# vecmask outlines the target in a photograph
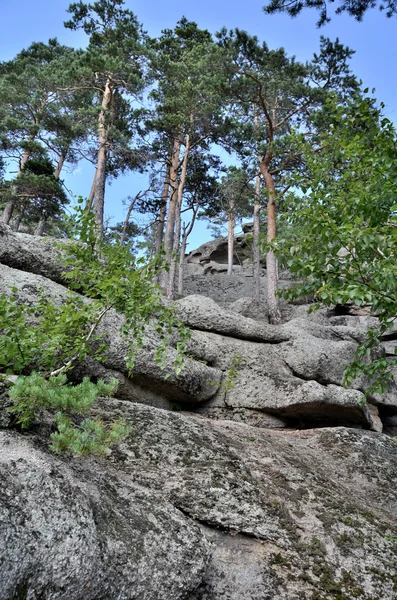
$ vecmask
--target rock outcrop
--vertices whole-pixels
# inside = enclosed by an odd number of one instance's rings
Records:
[[[103,418],[123,417],[132,427],[130,435],[108,459],[61,459],[48,455],[39,436],[23,436],[11,431],[0,434],[0,554],[3,563],[0,572],[0,599],[24,597],[64,600],[129,600],[219,600],[225,598],[232,600],[329,600],[333,598],[394,600],[397,589],[397,546],[387,538],[395,536],[397,501],[397,441],[376,433],[344,428],[297,431],[263,430],[228,421],[215,421],[115,400],[100,402],[97,412]]]
[[[342,387],[343,371],[374,317],[339,313],[323,310],[308,316],[305,306],[285,306],[286,323],[276,328],[267,324],[263,309],[241,294],[220,305],[203,295],[190,295],[175,302],[177,314],[192,331],[186,367],[178,376],[172,366],[176,354],[172,338],[163,372],[153,357],[159,340],[154,326],[147,326],[143,348],[138,353],[132,379],[124,362],[129,343],[119,334],[122,317],[110,310],[100,326],[109,351],[101,363],[89,358],[75,366],[74,377],[118,377],[120,398],[100,400],[94,411],[105,421],[120,418],[131,424],[130,435],[106,459],[58,457],[48,453],[48,425],[36,425],[32,432],[19,433],[8,416],[7,381],[0,381],[0,600],[287,600],[394,600],[397,596],[397,441],[389,436],[397,434],[397,395],[394,387],[367,403],[360,380],[352,390]],[[14,233],[3,225],[0,234],[0,294],[16,287],[19,300],[34,306],[42,290],[58,304],[66,297],[59,254],[49,240]],[[390,331],[383,350],[388,357],[394,352],[396,332]],[[200,254],[210,264],[214,257],[209,250]],[[221,281],[222,275],[206,275],[208,280]]]
[[[129,350],[128,341],[120,335],[120,328],[123,323],[122,317],[114,311],[109,311],[104,318],[98,329],[98,334],[103,335],[108,347],[107,354],[100,368],[109,370],[109,375],[121,374],[122,393],[125,398],[129,390],[139,394],[139,388],[142,387],[144,396],[147,387],[155,393],[159,392],[169,401],[183,401],[192,403],[207,400],[214,395],[219,385],[221,377],[221,372],[200,362],[186,358],[183,374],[177,375],[172,365],[176,357],[176,351],[171,346],[167,351],[165,371],[160,368],[155,359],[155,352],[160,340],[152,328],[147,329],[143,347],[137,355],[134,370],[134,380],[128,380],[129,371],[127,367],[125,358]],[[30,305],[37,303],[41,294],[52,298],[54,302],[59,303],[65,300],[68,290],[63,286],[41,276],[0,265],[0,293],[10,293],[11,287],[16,288],[19,300]],[[98,376],[97,363],[93,361],[89,361],[85,364],[86,374]],[[163,379],[166,372],[168,376],[167,380]],[[82,370],[80,365],[78,371]]]

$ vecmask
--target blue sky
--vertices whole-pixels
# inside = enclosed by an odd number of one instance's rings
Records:
[[[375,96],[385,104],[385,114],[397,124],[397,82],[395,65],[397,57],[397,19],[388,19],[376,9],[368,12],[361,23],[345,15],[334,18],[331,23],[320,29],[316,29],[317,11],[303,11],[299,17],[292,19],[286,15],[265,15],[262,10],[264,0],[134,0],[126,0],[126,6],[134,12],[149,34],[155,36],[164,28],[172,28],[183,15],[197,22],[199,26],[214,32],[222,27],[244,29],[266,41],[270,48],[285,47],[289,55],[295,55],[300,61],[309,60],[318,49],[320,34],[333,39],[339,37],[340,41],[356,51],[351,63],[353,71],[369,89],[376,88]],[[9,60],[19,51],[35,41],[47,41],[49,37],[57,37],[60,42],[76,47],[84,46],[86,40],[84,34],[63,29],[63,21],[68,18],[66,11],[70,0],[0,0],[2,18],[0,24],[0,61]],[[107,214],[122,218],[121,199],[145,186],[145,179],[138,175],[133,175],[113,183],[107,191]],[[65,177],[68,187],[77,195],[87,195],[90,187],[91,171],[87,166],[81,165],[78,171]],[[191,249],[210,236],[204,226],[199,228],[191,242]]]

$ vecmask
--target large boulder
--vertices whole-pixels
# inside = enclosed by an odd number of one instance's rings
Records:
[[[65,269],[61,259],[62,253],[58,245],[67,241],[65,240],[56,240],[49,238],[14,232],[8,225],[0,222],[0,263],[26,272],[38,274],[57,282],[63,283],[64,279],[61,274]]]
[[[0,599],[39,598],[46,600],[154,600],[246,600],[267,600],[395,599],[397,575],[397,547],[389,538],[395,536],[395,516],[397,508],[397,441],[373,432],[342,428],[295,431],[259,429],[228,421],[216,421],[108,399],[98,404],[97,414],[104,419],[122,418],[132,425],[130,435],[107,459],[61,459],[48,455],[40,438],[12,433],[0,434],[0,555],[3,563],[0,572]]]
[[[189,591],[194,591],[203,578],[210,556],[209,545],[197,526],[158,494],[128,479],[120,478],[112,466],[74,460],[71,466],[38,449],[28,440],[11,433],[0,432],[0,553],[1,560],[0,579],[0,599],[7,600],[18,598],[40,598],[48,600],[140,599],[145,600],[185,599]]]
[[[363,390],[363,381],[356,381],[356,389],[346,390],[342,385],[344,369],[353,359],[357,346],[365,334],[365,328],[333,324],[324,318],[316,320],[304,319],[302,315],[281,326],[271,326],[263,322],[242,316],[231,310],[223,309],[212,300],[198,296],[190,296],[178,301],[177,309],[181,319],[193,329],[189,353],[224,372],[224,382],[216,396],[200,409],[204,414],[217,418],[245,419],[246,423],[273,426],[270,416],[280,419],[285,424],[304,426],[337,425],[359,426],[379,431],[382,427],[377,407],[368,405]],[[373,405],[385,406],[397,413],[394,388],[381,398],[372,398]],[[258,410],[264,414],[263,420],[258,419]]]
[[[227,265],[228,261],[228,242],[227,238],[219,238],[207,242],[191,252],[187,257],[187,263],[199,264],[203,266],[209,263],[213,263],[223,265]],[[234,244],[233,265],[241,265],[244,260],[252,258],[252,249],[247,237],[245,235],[241,235],[234,238]]]
[[[284,333],[282,329],[273,327],[264,323],[259,323],[253,319],[244,317],[224,308],[223,309],[214,301],[210,298],[198,295],[191,295],[175,302],[176,311],[180,319],[191,328],[205,331],[209,331],[240,339],[245,339],[258,342],[277,343],[290,339],[288,333]]]
[[[165,368],[160,368],[155,358],[156,350],[161,341],[154,327],[147,327],[143,348],[136,353],[136,360],[133,372],[133,381],[129,384],[125,380],[130,374],[125,358],[129,349],[128,340],[119,333],[124,319],[114,311],[109,311],[98,328],[98,332],[107,341],[107,352],[102,364],[113,376],[115,371],[121,373],[124,393],[122,397],[127,398],[128,389],[134,392],[132,399],[139,395],[139,388],[142,388],[142,395],[147,398],[147,390],[160,394],[169,402],[184,402],[195,403],[207,400],[215,394],[219,386],[222,375],[220,371],[186,356],[184,371],[177,374],[173,365],[178,353],[172,346],[167,349]],[[17,288],[17,295],[21,302],[34,305],[42,293],[58,304],[64,301],[69,292],[65,287],[41,276],[0,265],[0,293],[10,293],[11,287]],[[97,377],[103,372],[96,362],[89,361],[85,363],[87,369],[78,368],[79,373]]]

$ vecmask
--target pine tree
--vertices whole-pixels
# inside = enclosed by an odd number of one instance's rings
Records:
[[[320,15],[316,26],[320,27],[331,21],[328,11],[328,4],[326,0],[294,0],[286,2],[285,0],[271,0],[268,5],[264,7],[264,11],[269,14],[282,12],[286,12],[292,17],[296,17],[305,8],[313,8],[319,11]],[[340,0],[334,14],[338,15],[345,12],[354,17],[357,21],[361,21],[368,10],[377,7],[377,0]],[[380,2],[378,5],[379,10],[385,11],[386,17],[390,18],[397,15],[397,2],[394,0],[388,0],[385,2]]]
[[[100,0],[91,4],[82,2],[72,3],[67,11],[73,16],[64,26],[73,30],[82,29],[89,37],[89,43],[86,51],[78,54],[66,73],[69,80],[68,88],[70,92],[77,90],[91,90],[95,95],[96,143],[96,171],[92,188],[92,203],[99,238],[103,233],[105,190],[106,182],[109,172],[117,173],[129,166],[131,155],[128,151],[128,146],[132,133],[130,127],[131,107],[125,95],[135,95],[143,88],[143,60],[144,50],[141,30],[135,15],[129,10],[124,8],[124,0]]]
[[[228,33],[225,29],[218,34],[220,44],[229,54],[230,87],[229,92],[231,109],[241,124],[242,143],[240,149],[242,156],[258,162],[259,171],[267,192],[267,239],[269,246],[266,257],[269,322],[276,324],[282,322],[277,295],[277,261],[271,246],[277,235],[277,204],[282,197],[283,183],[282,175],[298,166],[301,158],[294,148],[290,134],[292,124],[302,132],[311,130],[314,125],[319,127],[324,125],[325,114],[321,113],[323,121],[317,114],[329,93],[338,92],[342,100],[345,94],[356,93],[358,86],[346,63],[353,51],[342,46],[338,40],[334,43],[322,37],[320,52],[309,65],[304,65],[288,57],[283,49],[270,50],[266,43],[260,43],[257,38],[237,29]]]
[[[224,78],[219,60],[221,53],[220,48],[215,45],[209,32],[198,28],[196,24],[184,18],[176,24],[175,30],[165,30],[158,40],[153,40],[152,44],[155,54],[152,60],[152,72],[158,83],[150,96],[155,100],[155,115],[150,124],[152,131],[156,131],[168,139],[167,165],[166,174],[169,191],[168,211],[164,241],[165,258],[169,266],[169,271],[164,274],[162,284],[170,298],[174,292],[177,255],[180,244],[181,223],[180,214],[183,202],[183,196],[191,153],[198,146],[206,146],[210,141],[216,141],[223,126],[223,113],[222,82]]]
[[[72,49],[61,45],[54,39],[50,39],[48,44],[34,43],[28,49],[21,52],[11,61],[0,64],[0,152],[12,170],[12,163],[17,162],[15,182],[21,177],[27,162],[33,155],[43,155],[51,151],[52,141],[59,133],[58,124],[63,112],[63,106],[57,91],[61,74],[58,66],[65,57],[69,58],[75,53]],[[6,223],[10,222],[16,205],[21,202],[21,197],[13,193],[14,189],[12,185],[8,189],[8,197],[1,219]]]

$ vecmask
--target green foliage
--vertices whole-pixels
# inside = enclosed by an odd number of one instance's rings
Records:
[[[56,453],[63,453],[67,452],[76,455],[84,456],[90,454],[105,455],[109,453],[109,447],[120,443],[130,433],[130,427],[122,421],[115,421],[108,428],[101,420],[95,419],[84,419],[79,426],[74,425],[70,418],[60,412],[55,415],[56,422],[59,432],[51,434],[51,450]]]
[[[82,208],[82,199],[80,199],[80,207],[77,211],[76,230],[82,243],[78,244],[62,244],[65,254],[66,278],[71,288],[77,290],[86,297],[92,299],[91,303],[99,308],[98,318],[112,308],[125,317],[121,332],[130,343],[130,351],[127,357],[127,365],[131,371],[134,365],[134,351],[142,345],[145,327],[151,319],[156,319],[156,330],[162,342],[158,348],[156,356],[159,363],[164,365],[165,351],[169,341],[169,337],[177,327],[178,335],[177,348],[178,354],[174,362],[174,367],[179,373],[183,367],[183,357],[189,336],[188,331],[175,316],[174,311],[164,305],[161,293],[158,287],[152,283],[162,266],[162,256],[156,256],[148,264],[143,257],[137,258],[133,256],[127,244],[121,247],[103,242],[99,244],[96,237],[96,229],[93,216]]]
[[[57,453],[70,453],[74,455],[105,454],[109,452],[110,445],[117,444],[129,433],[129,427],[121,421],[114,422],[107,427],[101,420],[87,418],[78,423],[75,415],[84,415],[89,412],[98,396],[107,396],[116,393],[118,383],[115,379],[107,384],[100,380],[95,384],[85,377],[79,385],[73,386],[67,383],[67,376],[63,373],[47,379],[34,372],[26,377],[19,377],[8,394],[13,403],[10,412],[17,415],[17,422],[25,429],[30,427],[38,418],[42,418],[45,411],[53,415],[58,431],[51,434],[51,450]],[[73,420],[69,415],[74,414]]]
[[[265,12],[270,14],[281,12],[287,12],[291,17],[295,17],[301,12],[303,8],[315,8],[320,12],[320,16],[316,26],[321,27],[331,20],[328,11],[328,4],[326,0],[294,0],[286,2],[286,0],[270,0],[269,4],[264,8]],[[377,6],[376,0],[340,0],[334,14],[339,14],[346,12],[358,21],[362,20],[366,11]],[[379,3],[379,10],[385,10],[387,18],[397,15],[397,3],[393,0],[388,0]],[[329,0],[332,2],[335,0]]]
[[[107,384],[100,380],[96,385],[86,378],[80,384],[73,386],[67,384],[67,377],[65,372],[47,379],[34,372],[28,376],[24,377],[19,376],[14,385],[10,390],[9,395],[14,405],[9,411],[17,415],[17,421],[24,428],[29,428],[42,410],[47,409],[78,414],[87,414],[98,396],[112,395],[117,389],[117,380],[113,380]]]
[[[253,203],[255,192],[253,185],[247,179],[247,175],[242,169],[235,167],[229,167],[216,187],[215,194],[207,208],[199,214],[199,218],[205,217],[211,219],[211,227],[215,232],[216,235],[221,235],[221,228],[228,219],[232,218],[236,222],[241,222],[243,218],[251,216]]]
[[[99,341],[92,335],[88,337],[92,328],[99,324],[102,316],[102,308],[98,302],[88,303],[74,294],[69,294],[63,304],[54,304],[42,291],[37,304],[33,306],[18,303],[17,288],[12,288],[12,295],[7,296],[3,293],[0,297],[0,322],[2,323],[0,331],[0,367],[8,372],[25,374],[34,369],[43,374],[47,374],[67,364],[71,360],[83,360],[89,353],[99,358],[103,349],[99,343],[95,348],[90,347],[90,342]]]
[[[115,382],[93,384],[87,378],[79,385],[74,387],[67,384],[67,373],[76,363],[89,355],[101,360],[106,352],[105,339],[96,332],[104,316],[112,309],[124,317],[120,332],[129,343],[129,352],[125,358],[128,369],[132,370],[134,365],[134,353],[142,344],[146,325],[155,318],[160,342],[156,355],[158,362],[165,367],[165,351],[169,343],[169,337],[177,331],[176,349],[177,353],[173,366],[178,374],[183,369],[185,352],[189,335],[188,330],[179,323],[171,309],[164,307],[159,290],[152,282],[161,264],[159,260],[145,265],[142,259],[135,259],[127,246],[119,247],[111,244],[97,243],[95,226],[92,214],[78,208],[74,234],[81,240],[61,245],[65,256],[66,277],[71,288],[82,293],[85,298],[71,291],[63,301],[47,299],[42,291],[35,306],[18,303],[18,288],[12,288],[9,296],[0,295],[0,369],[22,375],[10,392],[14,405],[11,409],[22,427],[29,427],[45,409],[53,414],[59,432],[52,436],[52,450],[57,451],[66,450],[74,454],[104,453],[109,444],[123,438],[127,429],[123,423],[118,422],[106,427],[99,421],[87,419],[78,424],[71,415],[88,414],[97,395],[107,395],[115,392]]]
[[[238,377],[238,375],[242,365],[242,358],[239,354],[235,354],[232,359],[232,365],[227,373],[226,377],[222,383],[222,388],[226,393],[233,388]]]
[[[364,99],[342,106],[330,100],[328,107],[331,123],[331,132],[319,135],[317,148],[301,145],[307,171],[290,182],[301,191],[289,196],[289,212],[285,214],[286,221],[300,233],[292,241],[282,240],[274,247],[295,276],[304,282],[282,293],[289,299],[314,294],[315,306],[344,304],[367,305],[379,318],[379,328],[370,330],[365,341],[359,346],[355,360],[345,373],[345,383],[350,384],[356,377],[364,375],[370,382],[368,393],[381,392],[392,378],[390,370],[397,359],[386,359],[379,351],[379,344],[383,335],[393,326],[397,309],[397,204],[397,146],[394,128],[373,105],[372,100]]]

